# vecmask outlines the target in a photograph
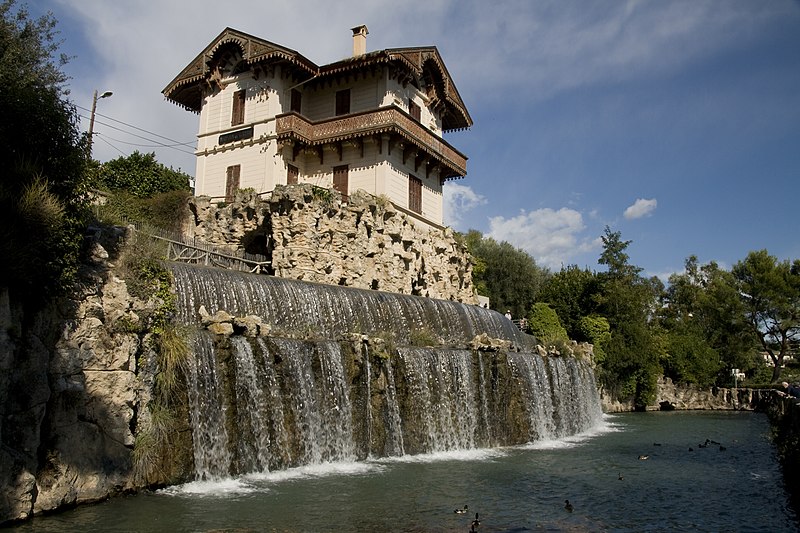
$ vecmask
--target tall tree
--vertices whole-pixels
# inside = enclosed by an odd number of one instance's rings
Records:
[[[485,287],[492,308],[504,312],[510,309],[514,317],[521,317],[526,315],[549,273],[547,269],[538,266],[535,261],[529,254],[505,241],[498,242],[489,237],[485,237],[477,230],[470,230],[465,237],[469,251],[482,267],[482,272],[473,272],[476,287]]]
[[[657,379],[661,374],[660,359],[663,352],[662,342],[650,322],[661,288],[654,280],[643,278],[640,274],[642,269],[630,263],[626,250],[631,241],[622,241],[621,234],[606,227],[602,239],[604,247],[598,263],[608,266],[608,271],[599,274],[601,289],[599,299],[599,310],[601,315],[607,318],[612,335],[605,346],[606,357],[601,368],[601,378],[606,386],[614,390],[619,396],[632,398],[637,409],[642,409],[654,399]]]
[[[774,364],[772,381],[776,382],[780,377],[784,359],[789,352],[793,343],[800,341],[800,260],[788,261],[779,261],[765,250],[750,252],[745,259],[734,266],[732,272],[739,284],[741,298],[749,326]]]
[[[41,296],[65,286],[77,268],[86,205],[84,164],[85,158],[79,133],[76,107],[67,100],[66,76],[61,69],[68,59],[64,56],[55,57],[61,42],[56,40],[55,20],[49,14],[33,20],[24,7],[17,8],[14,0],[5,0],[0,5],[0,114],[0,159],[3,163],[0,193],[0,279],[12,289],[28,296]]]

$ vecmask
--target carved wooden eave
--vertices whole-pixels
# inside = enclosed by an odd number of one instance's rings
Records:
[[[390,65],[392,75],[398,80],[413,83],[419,88],[428,87],[429,106],[434,109],[441,109],[443,117],[442,131],[455,131],[471,127],[473,122],[461,97],[436,47],[412,47],[410,48],[397,48],[375,51],[359,56],[349,58],[320,67],[318,76],[320,83],[327,78],[353,74],[382,65]]]
[[[339,150],[342,143],[349,142],[361,143],[365,140],[377,140],[379,148],[384,139],[388,141],[389,155],[394,145],[404,150],[403,155],[404,160],[412,155],[420,160],[413,163],[418,167],[424,162],[427,168],[438,167],[441,180],[447,180],[460,178],[466,175],[466,157],[443,139],[433,134],[402,109],[395,106],[390,106],[379,109],[335,117],[319,121],[311,121],[306,117],[294,112],[276,116],[276,133],[279,144],[293,147],[293,157],[303,149],[334,145]]]
[[[302,78],[310,78],[318,72],[319,67],[298,52],[234,29],[226,28],[167,85],[162,92],[167,99],[193,112],[200,112],[202,104],[203,91],[214,82],[214,63],[219,60],[221,54],[232,48],[237,50],[244,67],[237,70],[257,70],[271,64],[281,63],[291,65]]]

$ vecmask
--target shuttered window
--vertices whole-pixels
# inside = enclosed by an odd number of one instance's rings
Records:
[[[301,113],[302,97],[302,93],[296,89],[292,89],[291,94],[291,104],[290,111]]]
[[[336,92],[335,115],[341,115],[350,113],[350,108],[351,98],[350,89],[344,89]]]
[[[299,169],[295,165],[287,164],[287,184],[291,185],[292,184],[297,184],[298,182]]]
[[[240,169],[241,165],[227,166],[226,177],[226,190],[225,197],[227,202],[233,201],[237,190],[239,189],[240,177]]]
[[[409,210],[422,214],[422,181],[414,176],[409,176],[408,202]]]
[[[245,90],[239,90],[234,93],[233,102],[232,113],[231,126],[239,125],[244,123]]]
[[[421,107],[411,100],[409,100],[409,113],[413,118],[419,122],[421,119]]]
[[[333,188],[340,193],[345,200],[348,196],[348,179],[349,169],[348,165],[343,165],[334,167],[333,172]]]

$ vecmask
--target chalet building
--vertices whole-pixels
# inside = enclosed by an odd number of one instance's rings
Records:
[[[442,138],[444,132],[469,128],[473,122],[436,47],[394,48],[366,53],[367,26],[353,28],[353,56],[321,67],[295,51],[230,28],[224,30],[162,90],[168,100],[200,115],[194,194],[230,199],[238,188],[254,188],[258,193],[272,191],[276,185],[305,182],[339,191],[345,199],[359,188],[375,195],[386,195],[396,207],[431,226],[441,226],[443,213],[442,185],[445,181],[466,176],[466,157]]]

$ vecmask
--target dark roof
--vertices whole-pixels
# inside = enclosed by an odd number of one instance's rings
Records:
[[[301,81],[315,77],[322,79],[361,70],[376,65],[385,64],[395,67],[399,76],[427,91],[432,107],[443,108],[443,130],[450,131],[471,127],[473,122],[461,97],[436,47],[395,48],[370,52],[361,56],[351,57],[326,65],[318,66],[297,52],[276,44],[227,27],[221,34],[217,37],[170,82],[162,92],[169,100],[190,110],[199,112],[202,104],[202,89],[209,81],[213,74],[213,63],[221,58],[230,47],[236,47],[243,63],[251,69],[258,65],[281,63],[291,65]]]

